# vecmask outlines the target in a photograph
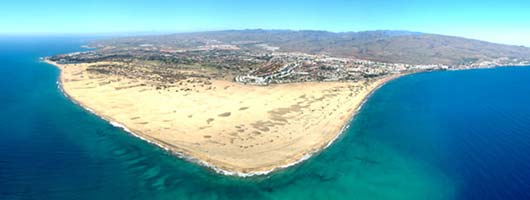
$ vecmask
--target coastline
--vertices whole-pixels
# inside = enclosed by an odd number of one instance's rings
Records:
[[[273,166],[262,167],[264,169],[238,170],[226,165],[223,163],[217,163],[192,152],[184,148],[180,148],[142,133],[142,131],[133,129],[119,122],[114,118],[97,111],[71,95],[68,92],[63,86],[64,82],[63,70],[59,64],[44,59],[45,62],[54,66],[60,70],[59,79],[57,82],[59,90],[70,100],[84,109],[106,121],[113,126],[119,128],[140,139],[165,150],[178,157],[208,168],[220,174],[232,176],[245,177],[264,175],[270,174],[272,172],[290,167],[298,164],[308,159],[329,147],[338,139],[349,126],[351,122],[358,113],[364,104],[375,91],[390,81],[408,74],[395,74],[384,78],[377,81],[377,84],[367,94],[362,97],[362,102],[344,119],[340,130],[334,131],[334,135],[330,140],[308,150],[301,155],[294,156],[281,163],[277,163]]]

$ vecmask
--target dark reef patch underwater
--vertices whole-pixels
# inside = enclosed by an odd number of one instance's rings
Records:
[[[266,176],[247,178],[227,177],[175,157],[114,127],[71,102],[58,91],[56,83],[59,73],[57,69],[39,61],[39,57],[83,50],[79,47],[86,41],[80,38],[18,38],[0,38],[0,199],[225,199],[526,199],[530,199],[530,67],[519,67],[423,73],[406,76],[390,82],[374,93],[343,135],[326,150],[299,165]]]

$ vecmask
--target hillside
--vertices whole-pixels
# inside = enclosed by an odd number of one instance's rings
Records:
[[[420,64],[437,64],[456,65],[501,58],[522,59],[526,60],[530,59],[530,48],[492,43],[476,40],[450,36],[402,31],[381,31],[347,32],[338,33],[322,31],[260,30],[230,30],[226,31],[218,31],[174,34],[168,35],[119,38],[94,42],[94,46],[105,47],[109,46],[130,48],[148,44],[159,48],[176,49],[196,48],[211,45],[232,45],[238,48],[254,51],[271,50],[257,47],[270,47],[280,52],[296,52],[337,57],[356,58],[391,63]]]

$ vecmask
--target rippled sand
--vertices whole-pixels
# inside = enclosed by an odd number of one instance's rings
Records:
[[[344,125],[348,122],[367,96],[380,85],[394,77],[368,81],[355,82],[298,83],[267,86],[249,86],[227,81],[192,79],[182,80],[167,88],[157,89],[150,84],[148,80],[135,80],[116,76],[95,74],[86,71],[87,64],[58,65],[53,63],[61,69],[61,81],[64,92],[81,105],[108,120],[122,125],[136,135],[179,154],[195,159],[200,163],[207,164],[221,172],[245,175],[263,173],[298,162],[313,153],[325,147],[339,135]]]

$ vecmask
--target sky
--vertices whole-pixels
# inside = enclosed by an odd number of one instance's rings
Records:
[[[323,30],[337,32],[375,30],[405,30],[458,36],[507,44],[530,46],[530,0],[499,0],[495,1],[485,0],[447,0],[443,1],[411,0],[320,0],[291,1],[269,0],[256,1],[252,0],[148,0],[84,0],[80,1],[66,0],[23,0],[11,1],[7,0],[0,2],[0,35],[44,35],[69,34],[146,34],[239,29],[256,29]]]

